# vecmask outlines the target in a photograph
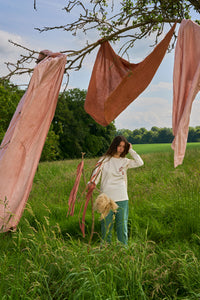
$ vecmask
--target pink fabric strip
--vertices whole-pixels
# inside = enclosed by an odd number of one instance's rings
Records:
[[[88,205],[91,198],[94,190],[96,186],[95,183],[91,183],[89,186],[89,188],[86,196],[86,200],[83,212],[82,219],[82,223],[80,225],[81,230],[84,238],[85,236],[85,217]]]
[[[172,148],[174,151],[174,168],[181,164],[184,158],[186,148],[190,116],[193,101],[196,95],[200,89],[200,26],[194,22],[190,20],[183,20],[180,26],[175,51],[174,69],[173,80],[173,112],[172,121],[173,133],[175,137],[172,144]]]
[[[21,217],[31,190],[32,184],[46,137],[55,112],[58,96],[64,73],[66,61],[66,55],[58,53],[55,55],[49,52],[47,57],[43,60],[35,67],[28,89],[20,101],[3,140],[1,145],[0,156],[0,231],[7,231],[10,229],[16,229],[18,223]]]
[[[95,180],[98,175],[102,165],[103,161],[100,161],[99,163],[98,161],[95,167],[94,173],[91,178],[90,181],[91,182],[95,181]]]
[[[68,202],[69,207],[67,215],[68,217],[69,213],[72,217],[74,215],[74,211],[76,198],[79,185],[81,176],[83,170],[84,164],[84,160],[82,160],[79,164],[77,168],[77,174],[76,178],[75,183],[71,191]]]

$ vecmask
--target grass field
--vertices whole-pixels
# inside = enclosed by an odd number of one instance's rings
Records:
[[[166,152],[171,151],[173,154],[173,151],[171,147],[171,144],[164,143],[162,144],[136,144],[133,146],[136,152],[138,152],[140,154],[146,154],[158,152]],[[192,149],[196,148],[200,148],[200,143],[187,143],[187,149],[193,148]]]
[[[101,246],[100,233],[99,215],[95,212],[95,232],[90,244],[91,225],[92,227],[91,206],[88,207],[86,218],[86,237],[83,239],[79,226],[79,212],[85,199],[80,195],[84,188],[84,182],[82,178],[74,217],[67,217],[67,203],[70,191],[73,186],[76,173],[76,168],[80,160],[70,160],[47,163],[41,163],[35,176],[32,190],[25,210],[16,232],[6,234],[2,233],[0,237],[0,299],[63,299],[129,299],[133,300],[152,299],[182,299],[187,300],[200,299],[200,177],[200,143],[188,144],[183,164],[174,170],[173,163],[173,153],[169,144],[137,145],[132,146],[143,157],[144,167],[128,170],[129,212],[129,244],[127,248],[117,243],[114,234],[112,245]],[[85,176],[87,180],[97,159],[85,159]],[[99,195],[96,190],[94,196]]]

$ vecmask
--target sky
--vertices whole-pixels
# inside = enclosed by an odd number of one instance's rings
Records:
[[[68,24],[77,17],[78,10],[68,14],[62,9],[66,4],[66,0],[36,0],[37,10],[33,9],[34,0],[0,0],[0,76],[4,76],[8,73],[5,62],[16,62],[23,50],[12,45],[7,40],[11,40],[31,49],[38,50],[48,49],[57,52],[72,49],[77,50],[85,46],[86,42],[92,43],[99,39],[95,32],[89,32],[88,36],[81,34],[74,36],[61,30],[57,30],[41,33],[34,29],[46,26],[52,26]],[[154,126],[172,128],[173,85],[173,77],[174,51],[166,54],[159,68],[150,84],[143,93],[124,110],[115,120],[115,126],[119,129],[128,129],[132,130],[143,127],[149,130]],[[73,88],[78,88],[87,90],[89,83],[92,70],[98,49],[96,49],[85,61],[81,71],[70,71],[70,79],[68,89]],[[143,60],[153,49],[149,46],[152,42],[150,37],[150,39],[140,40],[136,46],[129,50],[130,62],[137,63]],[[190,126],[194,127],[200,125],[200,94],[199,92],[193,103],[190,121]],[[19,85],[28,84],[30,77],[24,75],[11,78],[12,82]],[[120,44],[111,44],[115,52],[119,50]],[[178,34],[178,25],[176,31]]]

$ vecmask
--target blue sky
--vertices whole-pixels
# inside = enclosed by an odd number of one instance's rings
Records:
[[[33,28],[37,27],[61,25],[69,23],[76,17],[76,11],[68,15],[62,8],[66,5],[66,0],[37,0],[37,12],[33,8],[33,0],[0,0],[0,76],[5,75],[7,71],[4,62],[8,61],[15,62],[19,57],[22,51],[21,49],[13,46],[8,42],[9,39],[35,50],[49,49],[56,52],[71,49],[75,50],[85,46],[86,40],[90,42],[95,42],[98,38],[95,32],[90,32],[87,38],[84,34],[79,34],[75,37],[68,33],[59,30],[40,33]],[[172,121],[173,83],[172,85],[173,75],[174,51],[166,55],[151,83],[145,91],[124,111],[115,119],[115,124],[118,129],[126,128],[131,130],[143,127],[149,129],[153,126],[164,127],[172,127]],[[70,73],[70,80],[68,88],[74,88],[87,89],[96,55],[98,48],[85,61],[83,67],[80,71],[74,71]],[[145,58],[153,49],[147,46],[151,45],[151,40],[146,39],[140,41],[129,53],[131,62],[138,62]],[[193,104],[192,112],[190,122],[190,126],[196,126],[200,125],[200,94],[198,94]],[[28,83],[30,79],[28,76],[22,76],[12,78],[14,83],[21,84]],[[119,48],[119,44],[112,45],[116,53]]]

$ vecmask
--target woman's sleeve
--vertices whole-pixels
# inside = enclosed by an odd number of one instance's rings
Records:
[[[130,168],[134,168],[142,166],[144,163],[141,157],[132,149],[130,149],[129,152],[133,159],[128,159],[127,169]]]

